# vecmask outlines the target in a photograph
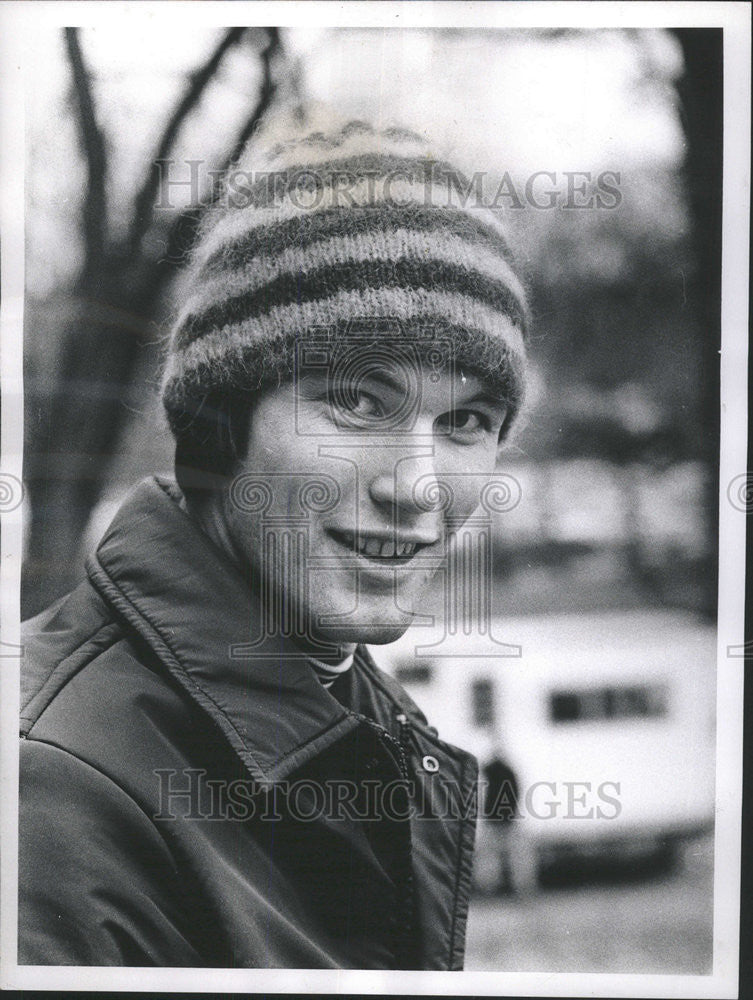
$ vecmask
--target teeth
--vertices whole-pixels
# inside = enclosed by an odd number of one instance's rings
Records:
[[[392,540],[381,541],[375,538],[362,538],[355,539],[351,536],[348,540],[350,544],[354,543],[360,553],[371,557],[380,558],[409,557],[414,555],[417,547],[415,543],[396,543]]]

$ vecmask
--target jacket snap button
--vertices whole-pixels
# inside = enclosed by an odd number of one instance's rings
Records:
[[[432,773],[439,771],[439,763],[435,757],[430,755],[425,755],[422,760],[422,765],[425,771]]]

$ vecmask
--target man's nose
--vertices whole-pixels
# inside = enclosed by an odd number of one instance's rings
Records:
[[[399,449],[385,447],[371,471],[368,488],[370,499],[379,506],[386,507],[405,516],[415,517],[439,510],[442,506],[442,490],[435,471],[434,457],[431,448],[424,447],[422,451],[406,454]]]

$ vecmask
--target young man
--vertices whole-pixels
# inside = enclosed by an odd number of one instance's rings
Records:
[[[442,741],[398,684],[376,668],[364,644],[391,642],[403,633],[421,607],[421,595],[489,481],[523,394],[525,303],[497,218],[469,202],[466,181],[448,165],[431,160],[416,135],[353,122],[333,131],[293,135],[232,178],[221,204],[208,216],[193,257],[186,297],[169,346],[162,396],[176,443],[176,482],[150,478],[132,492],[87,564],[87,580],[28,626],[22,718],[19,961],[33,964],[462,969],[474,833],[475,759]]]

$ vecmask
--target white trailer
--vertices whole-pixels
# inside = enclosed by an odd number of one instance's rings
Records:
[[[513,777],[502,794],[495,789],[497,804],[517,806],[517,817],[512,823],[481,822],[477,842],[476,880],[479,887],[494,887],[506,865],[513,885],[523,889],[535,881],[541,864],[565,854],[646,854],[712,827],[714,814],[716,629],[688,613],[644,610],[543,616],[493,622],[488,634],[448,636],[442,627],[414,627],[397,643],[371,649],[379,664],[399,678],[444,739],[474,752],[483,766],[500,761]]]

